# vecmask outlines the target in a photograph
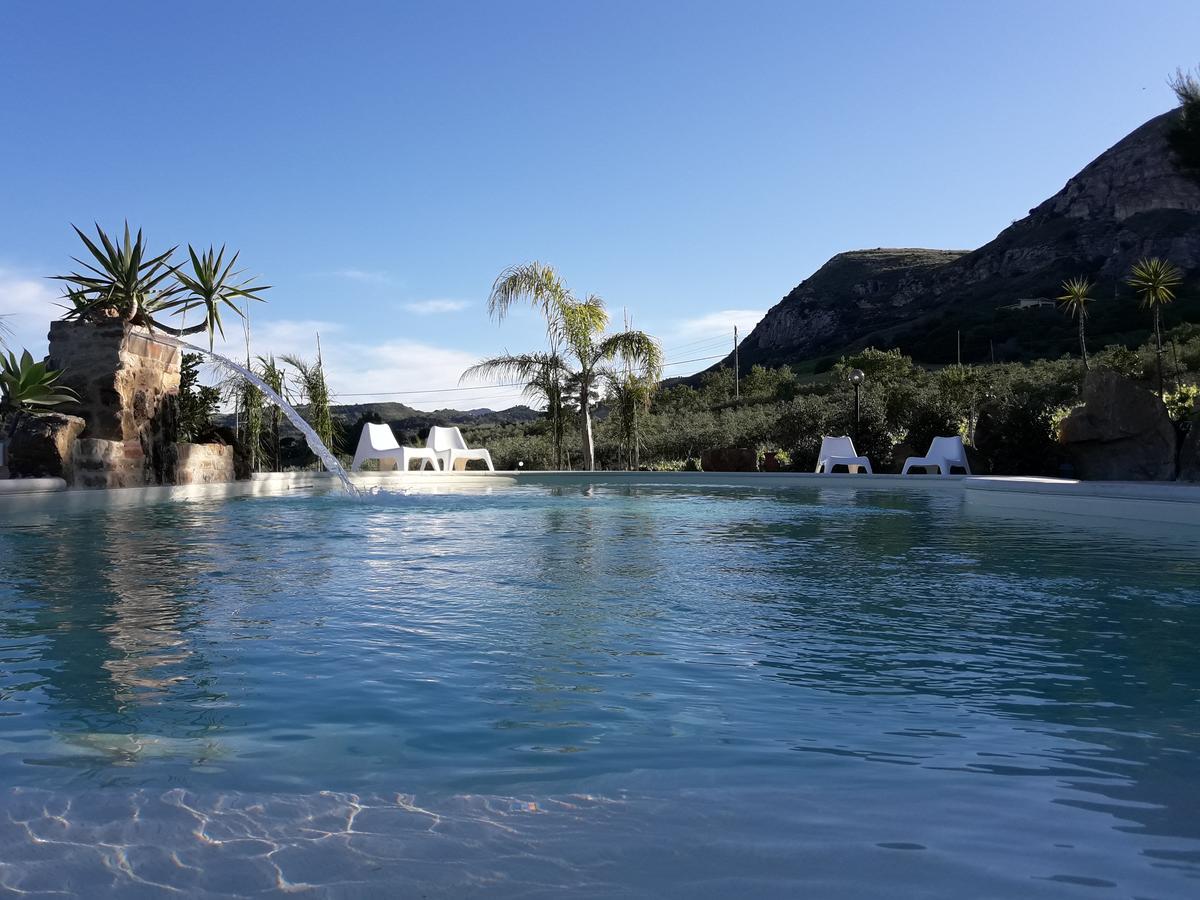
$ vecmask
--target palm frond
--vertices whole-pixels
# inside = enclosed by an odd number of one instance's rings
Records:
[[[658,381],[662,378],[663,356],[662,349],[658,341],[646,332],[635,330],[622,330],[604,338],[597,347],[597,360],[619,362],[639,372],[643,377]]]
[[[1081,276],[1065,280],[1062,284],[1063,295],[1056,299],[1068,314],[1084,318],[1088,315],[1087,305],[1093,301],[1090,295],[1094,287],[1093,283],[1088,279]]]
[[[1140,259],[1132,268],[1127,283],[1138,293],[1142,306],[1152,308],[1167,305],[1175,299],[1175,293],[1182,280],[1182,272],[1171,263],[1158,257]]]

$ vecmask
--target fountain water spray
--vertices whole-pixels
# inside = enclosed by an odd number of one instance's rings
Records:
[[[361,493],[333,454],[321,440],[315,431],[284,398],[277,393],[251,370],[211,350],[200,347],[171,336],[160,334],[147,335],[150,340],[180,349],[201,353],[225,368],[238,374],[250,382],[278,407],[295,427],[303,434],[310,449],[317,455],[328,470],[339,478],[346,492],[351,496],[360,497]]]

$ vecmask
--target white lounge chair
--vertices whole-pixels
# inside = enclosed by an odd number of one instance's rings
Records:
[[[494,466],[488,450],[483,448],[468,448],[458,427],[432,426],[426,442],[426,448],[440,459],[443,471],[463,471],[470,460],[483,460],[489,471],[494,471]],[[426,464],[423,460],[422,466],[423,470]]]
[[[902,474],[909,474],[912,468],[937,468],[939,474],[944,476],[952,474],[954,468],[962,468],[967,475],[971,474],[964,446],[959,436],[935,437],[932,441],[926,457],[907,457],[902,469]]]
[[[815,472],[820,473],[831,474],[836,465],[845,465],[848,472],[864,471],[869,474],[873,474],[871,463],[866,457],[858,455],[849,436],[841,436],[835,437],[823,436]]]
[[[434,462],[435,471],[439,466],[440,460],[436,453],[426,447],[400,447],[390,427],[385,424],[365,423],[351,467],[352,471],[358,471],[367,459],[378,459],[381,472],[390,469],[393,463],[398,463],[400,471],[407,471],[410,462],[418,460],[425,462]]]

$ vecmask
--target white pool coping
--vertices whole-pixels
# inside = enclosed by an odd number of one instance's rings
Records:
[[[695,488],[832,489],[837,490],[935,493],[948,496],[959,495],[972,511],[1012,515],[1020,512],[1122,520],[1200,527],[1200,484],[1152,482],[1090,482],[1032,477],[863,475],[780,472],[737,473],[610,471],[476,471],[456,472],[412,471],[380,473],[356,473],[352,478],[361,489],[411,490],[431,493],[454,492],[486,492],[522,484],[570,487],[593,485]],[[248,496],[277,496],[299,491],[324,493],[339,489],[336,478],[325,472],[260,473],[247,481],[223,484],[70,491],[61,479],[0,479],[0,522],[34,513],[52,514],[125,507],[165,501],[198,500]]]

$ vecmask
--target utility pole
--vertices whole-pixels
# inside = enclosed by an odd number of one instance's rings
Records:
[[[738,329],[735,324],[733,331],[733,347],[735,378],[735,401],[740,400],[740,377],[738,347]]]
[[[961,330],[956,331],[957,357],[957,364],[960,369],[962,365],[961,356]]]

